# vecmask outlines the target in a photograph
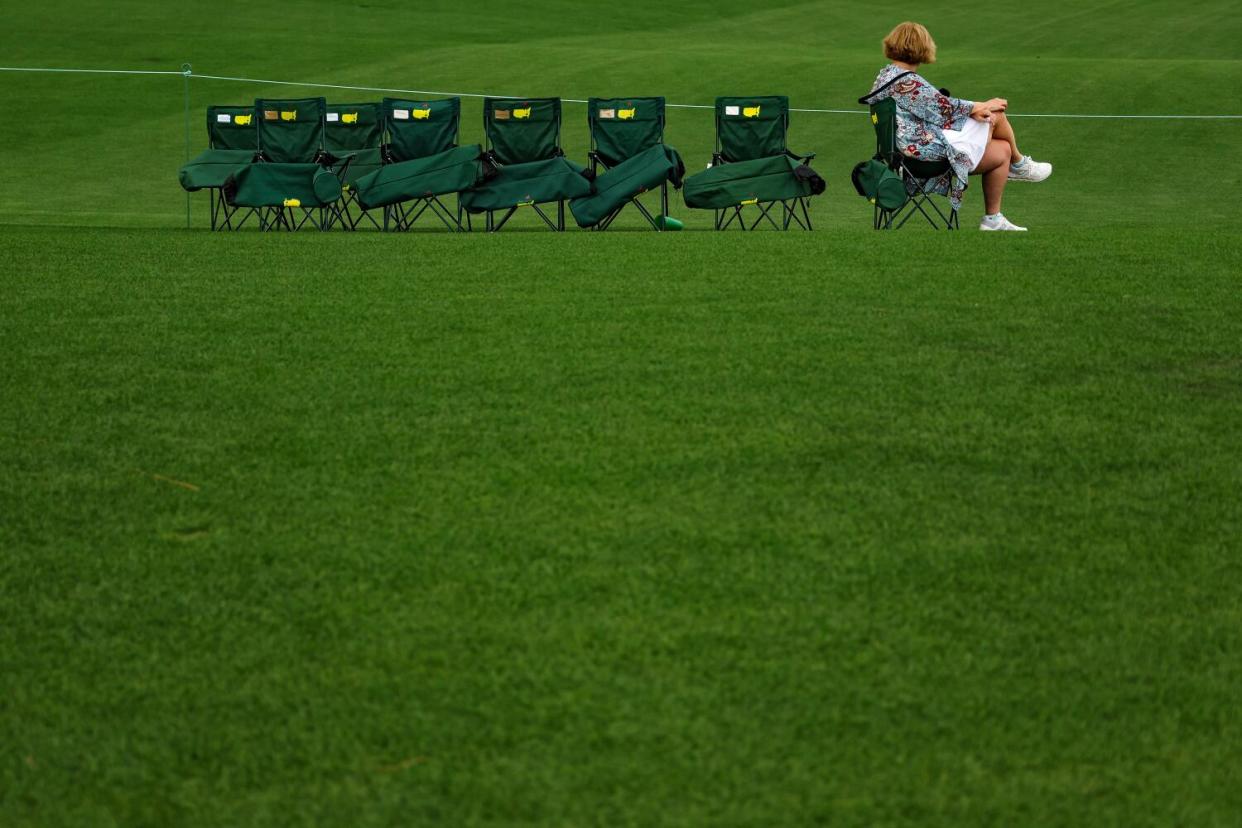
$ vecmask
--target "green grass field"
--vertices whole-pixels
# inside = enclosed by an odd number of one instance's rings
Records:
[[[188,232],[175,172],[185,152],[181,79],[0,74],[0,146],[6,153],[0,221],[0,825],[1084,825],[1236,825],[1242,802],[1242,254],[1235,203],[1242,122],[1015,120],[1026,148],[1058,169],[1046,184],[1011,187],[1005,210],[1029,235],[872,233],[868,207],[849,190],[848,169],[870,152],[869,124],[857,115],[795,114],[793,148],[816,151],[830,191],[814,203],[815,233],[710,234],[710,218],[681,209],[687,233],[541,234],[532,220],[506,234],[208,234],[203,198]],[[927,73],[963,97],[1008,96],[1016,113],[1238,113],[1240,24],[1233,3],[1034,4],[925,13],[842,3],[535,3],[517,16],[510,4],[296,4],[270,5],[50,2],[0,8],[0,65],[175,68],[252,77],[530,95],[657,94],[692,104],[730,93],[787,93],[800,108],[850,108],[879,68],[878,41],[901,16],[922,18],[939,38],[942,64]],[[194,151],[200,149],[202,106],[306,90],[194,80]],[[711,153],[710,113],[672,112],[668,138],[697,169]],[[585,156],[585,113],[567,104],[566,150]],[[479,105],[469,102],[462,137],[479,140]],[[964,229],[981,213],[977,186],[967,195]]]

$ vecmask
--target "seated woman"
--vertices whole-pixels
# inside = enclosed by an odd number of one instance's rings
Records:
[[[892,62],[880,72],[866,101],[873,102],[892,97],[897,105],[897,144],[906,156],[924,160],[949,160],[951,171],[935,181],[928,191],[948,196],[955,210],[959,208],[969,175],[982,175],[986,213],[979,227],[985,231],[1026,231],[1006,219],[1000,209],[1006,181],[1044,181],[1052,172],[1051,164],[1038,162],[1019,151],[1013,130],[1006,116],[1007,100],[998,98],[977,102],[953,98],[935,88],[917,72],[922,64],[935,62],[936,45],[925,26],[903,21],[883,41],[885,56]]]

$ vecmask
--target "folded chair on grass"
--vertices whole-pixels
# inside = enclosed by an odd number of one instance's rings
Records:
[[[246,211],[238,218],[235,210],[219,195],[229,175],[254,161],[257,153],[257,129],[254,106],[208,106],[207,111],[208,148],[183,166],[179,172],[179,181],[184,190],[191,192],[207,189],[209,196],[211,229],[237,229],[253,214],[253,210]]]
[[[565,205],[567,201],[591,195],[594,191],[589,170],[566,159],[560,146],[561,102],[559,98],[524,99],[484,98],[484,122],[489,158],[496,167],[496,174],[475,188],[460,194],[460,205],[471,214],[486,213],[486,229],[490,232],[500,231],[520,207],[529,207],[554,231],[565,230]],[[551,219],[539,205],[557,203],[556,220]],[[496,212],[503,212],[498,222]]]
[[[669,219],[668,186],[681,187],[686,168],[676,150],[664,144],[665,100],[661,97],[649,98],[609,99],[591,98],[588,103],[588,120],[592,150],[588,153],[592,172],[596,173],[595,194],[573,200],[569,206],[579,226],[606,230],[628,204],[632,204],[655,230],[680,229],[682,223]],[[655,216],[639,199],[641,195],[656,190],[660,193],[659,216]]]
[[[352,158],[348,155],[340,162],[325,150],[325,123],[327,106],[324,97],[299,99],[258,99],[255,103],[257,126],[258,161],[230,175],[223,191],[230,206],[250,206],[258,211],[261,230],[296,230],[308,225],[324,231],[339,223],[344,227],[350,226],[340,204],[341,186],[347,177]],[[336,180],[335,195],[321,171]]]
[[[324,146],[326,153],[336,159],[336,165],[349,163],[342,178],[343,200],[340,208],[348,229],[355,229],[365,218],[378,230],[381,224],[358,204],[355,186],[358,180],[378,170],[383,164],[383,147],[384,124],[381,104],[373,103],[328,104],[325,111]]]
[[[460,98],[425,101],[385,98],[382,104],[383,119],[388,139],[384,147],[385,166],[358,180],[357,187],[359,203],[368,209],[383,208],[383,229],[408,230],[424,215],[437,218],[451,231],[463,230],[460,205],[454,210],[444,203],[442,196],[459,194],[481,180],[485,167],[480,161],[482,150],[480,145],[457,147],[460,118]]]
[[[825,182],[809,165],[815,154],[800,155],[790,152],[787,146],[789,119],[788,97],[780,96],[751,98],[718,97],[715,108],[716,148],[711,167],[685,180],[684,198],[688,207],[714,210],[716,230],[729,229],[735,222],[741,230],[753,230],[766,220],[773,228],[787,230],[795,224],[805,230],[812,230],[808,199],[825,191]],[[750,223],[742,211],[747,206],[756,206],[758,214]],[[771,213],[779,204],[779,211],[775,219]]]
[[[876,200],[873,210],[873,225],[875,229],[900,229],[917,213],[921,214],[934,229],[958,229],[958,212],[950,206],[947,216],[931,197],[937,179],[953,172],[948,160],[933,161],[907,157],[897,146],[896,133],[897,122],[896,101],[889,98],[870,104],[871,119],[876,133],[876,158],[884,163],[901,178],[908,198],[897,206],[887,207]],[[896,204],[901,199],[895,199],[889,204]]]

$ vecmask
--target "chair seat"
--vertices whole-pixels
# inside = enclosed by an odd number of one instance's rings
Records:
[[[904,155],[900,155],[900,160],[910,174],[919,179],[927,179],[939,177],[952,169],[951,164],[946,160],[927,160],[912,158]]]
[[[515,207],[574,199],[590,195],[594,190],[593,183],[584,176],[585,168],[561,156],[545,160],[519,164],[512,164],[501,167],[497,176],[462,194],[460,203],[464,209],[474,213],[507,209]]]
[[[459,192],[475,185],[482,178],[481,145],[467,145],[426,157],[387,165],[357,180],[355,187],[359,201],[365,208],[382,207],[417,199]]]
[[[719,164],[686,179],[683,194],[686,205],[692,208],[719,210],[747,204],[786,200],[811,196],[816,193],[811,178],[794,174],[800,164],[787,155],[783,154],[749,161]]]
[[[204,189],[221,188],[230,175],[252,162],[255,156],[255,150],[207,149],[181,167],[179,171],[179,181],[183,189],[192,192]]]
[[[317,164],[254,163],[243,167],[233,174],[224,189],[226,197],[231,205],[246,207],[271,207],[298,206],[306,208],[327,206],[340,198],[342,192],[341,183],[334,173]]]

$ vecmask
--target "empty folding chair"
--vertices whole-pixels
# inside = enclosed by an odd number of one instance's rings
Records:
[[[486,213],[486,229],[492,232],[501,230],[519,208],[529,207],[554,231],[565,230],[565,202],[594,193],[590,170],[566,159],[560,144],[561,102],[559,98],[529,99],[485,98],[484,103],[484,124],[489,157],[496,166],[496,175],[461,195],[460,204],[471,213]],[[555,222],[543,211],[541,204],[557,203],[557,214]],[[502,212],[502,217],[497,221],[496,212]]]
[[[685,168],[676,150],[664,144],[665,100],[661,97],[610,99],[591,98],[588,103],[588,122],[591,144],[589,155],[592,172],[596,173],[595,194],[573,200],[569,206],[579,226],[603,230],[608,228],[627,205],[632,204],[655,230],[680,229],[681,223],[668,217],[668,185],[681,186]],[[640,200],[641,195],[656,190],[660,192],[659,215],[655,216]]]
[[[257,127],[254,106],[208,106],[207,111],[208,148],[183,166],[178,173],[181,187],[190,192],[206,189],[209,195],[211,229],[238,229],[254,213],[252,209],[238,218],[234,209],[219,195],[229,176],[240,168],[253,162],[257,152]]]
[[[384,146],[385,166],[357,181],[357,198],[365,208],[384,208],[384,229],[409,230],[422,216],[434,216],[452,231],[462,230],[461,208],[450,209],[441,198],[468,189],[481,180],[486,171],[481,145],[457,146],[460,117],[460,98],[426,101],[385,98],[382,107],[388,141]]]
[[[355,186],[359,179],[379,169],[383,163],[382,151],[384,128],[381,103],[328,104],[325,111],[324,146],[328,155],[332,156],[334,166],[347,165],[342,179],[343,195],[340,211],[349,229],[355,229],[364,218],[379,230],[380,225],[373,216],[358,205]]]
[[[340,208],[342,185],[350,165],[349,158],[329,169],[334,159],[326,152],[324,144],[326,101],[321,97],[300,99],[258,99],[255,104],[258,132],[258,161],[239,170],[228,178],[223,194],[232,206],[258,208],[261,228],[297,230],[309,224],[317,229],[326,229],[337,222],[347,225]]]
[[[716,148],[710,168],[686,179],[684,194],[686,206],[714,210],[716,230],[724,230],[736,224],[742,230],[754,230],[765,220],[775,228],[787,230],[795,224],[806,230],[812,229],[808,199],[825,191],[825,182],[809,165],[815,154],[797,155],[788,150],[789,103],[784,95],[752,98],[718,97],[715,108]],[[742,210],[750,205],[756,207],[758,214],[749,224]],[[778,221],[770,213],[779,205]]]

